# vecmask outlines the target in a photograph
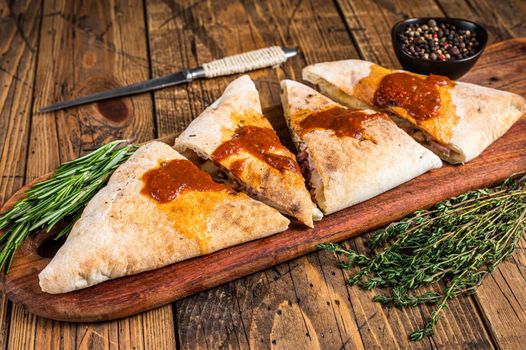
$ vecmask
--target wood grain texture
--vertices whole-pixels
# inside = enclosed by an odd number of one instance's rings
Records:
[[[45,238],[46,234],[37,234],[22,246],[16,256],[5,284],[8,296],[15,302],[24,306],[34,313],[51,318],[76,321],[94,321],[121,317],[149,309],[262,269],[283,261],[292,259],[313,250],[316,244],[325,241],[339,241],[384,225],[417,209],[471,189],[493,185],[512,174],[526,169],[526,120],[522,119],[503,137],[490,146],[478,159],[461,166],[447,166],[432,171],[368,201],[326,217],[312,229],[307,230],[295,224],[286,232],[226,249],[206,256],[185,261],[152,271],[109,281],[87,289],[59,295],[51,295],[40,292],[37,275],[50,259],[39,257],[35,250]],[[451,339],[446,330],[455,334],[454,342],[468,344],[469,336],[473,336],[477,344],[489,345],[486,339],[478,334],[476,326],[465,330],[464,325],[483,325],[470,313],[471,309],[464,304],[453,304],[449,308],[464,317],[463,321],[452,318],[450,323],[441,323],[436,336],[431,341],[440,345]],[[308,325],[319,324],[321,328],[326,325],[322,319],[317,320],[291,302],[277,308],[290,307],[291,319],[299,311],[305,321],[306,333],[312,334]],[[419,318],[412,314],[403,322],[394,325],[407,325]],[[319,337],[312,345],[324,347]],[[404,332],[392,331],[393,337]],[[519,48],[525,47],[526,41]],[[351,304],[356,305],[351,297]],[[291,272],[292,281],[295,274]],[[501,70],[503,63],[499,62]]]
[[[511,259],[507,259],[496,269],[494,273],[486,278],[483,284],[479,287],[475,298],[488,325],[488,329],[498,345],[504,349],[523,349],[526,342],[526,333],[521,325],[526,325],[526,263],[526,237],[523,236]],[[490,55],[482,56],[476,67],[475,71],[466,76],[464,80],[470,82],[480,82],[485,85],[500,89],[505,89],[526,96],[526,79],[522,78],[526,68],[526,39],[509,40],[507,45],[495,44],[488,51]],[[491,68],[495,66],[501,67],[498,69]],[[526,152],[525,147],[522,152]]]
[[[95,146],[115,138],[127,138],[142,140],[154,138],[152,104],[150,96],[140,96],[136,98],[116,100],[48,114],[40,114],[36,112],[39,107],[60,100],[114,86],[127,84],[148,78],[149,73],[143,3],[139,2],[113,1],[104,2],[94,1],[74,2],[58,0],[45,1],[39,43],[39,56],[36,75],[26,179],[31,180],[54,169],[59,163],[76,157]],[[126,320],[95,324],[71,324],[48,320],[28,313],[16,304],[11,314],[11,327],[8,344],[12,349],[31,348],[41,349],[53,347],[75,348],[141,348],[161,342],[168,347],[175,346],[173,319],[170,308],[152,311]],[[135,40],[125,40],[128,36]]]
[[[508,39],[522,37],[526,36],[526,2],[522,0],[507,0],[499,1],[497,7],[495,2],[491,0],[467,0],[463,1],[449,0],[437,0],[437,3],[447,16],[465,18],[483,24],[489,32],[489,43],[499,42]]]
[[[411,327],[420,325],[426,309],[402,313],[397,310],[383,310],[370,301],[370,295],[344,284],[345,275],[333,266],[335,257],[328,253],[314,253],[184,299],[174,304],[175,316],[170,305],[138,316],[105,323],[73,325],[32,316],[20,308],[12,311],[5,298],[0,305],[9,322],[2,322],[5,337],[8,329],[11,348],[175,348],[174,326],[178,335],[177,348],[386,348],[519,348],[523,337],[521,325],[525,324],[521,307],[524,303],[524,257],[516,252],[512,266],[503,265],[485,292],[485,299],[474,299],[449,312],[444,322],[453,323],[431,340],[418,343],[408,343],[405,337]],[[112,62],[116,56],[122,64],[85,69],[110,79],[95,83],[104,86],[123,83],[114,76],[126,75],[126,82],[135,81],[135,76],[156,76],[227,54],[274,44],[298,46],[303,53],[281,69],[252,72],[266,106],[278,103],[277,84],[282,77],[298,79],[302,65],[327,60],[362,57],[393,66],[398,65],[390,48],[389,23],[411,15],[436,15],[441,13],[474,20],[487,25],[493,42],[524,34],[525,3],[519,0],[504,0],[497,3],[484,0],[391,1],[335,1],[336,6],[326,1],[196,1],[144,0],[147,16],[136,9],[142,2],[133,2],[131,11],[117,7],[114,12],[108,10],[116,3],[86,7],[62,2],[46,13],[41,31],[46,43],[55,47],[56,67],[39,68],[40,74],[47,69],[59,74],[63,69],[62,81],[73,73],[68,59],[61,63],[61,55],[75,57],[77,73],[92,62],[89,51],[113,53],[104,57]],[[30,122],[29,113],[20,113],[21,107],[32,103],[21,83],[34,83],[27,68],[37,60],[26,51],[21,55],[22,46],[35,40],[34,53],[38,52],[38,12],[42,4],[49,6],[50,0],[16,2],[0,1],[0,83],[7,83],[0,92],[0,139],[3,143],[0,169],[11,177],[0,182],[0,195],[5,199],[24,182],[24,178],[10,176],[19,170],[31,180],[49,171],[60,161],[72,157],[111,135],[127,138],[136,127],[145,141],[155,131],[156,138],[181,130],[207,105],[220,95],[229,78],[155,92],[154,99],[155,123],[126,125],[122,122],[113,123],[102,116],[94,104],[89,111],[71,110],[67,117],[56,116],[60,130],[39,120],[31,128],[39,138],[30,148],[23,138],[29,130],[16,134],[10,123]],[[76,79],[74,84],[49,86],[41,104],[75,95],[80,81]],[[74,46],[61,31],[72,29],[48,18],[59,16],[74,29],[74,35],[89,35],[95,38],[86,45]],[[127,26],[116,39],[107,19],[99,22],[109,14],[112,21],[125,15],[136,27]],[[501,84],[499,71],[488,67],[483,75],[487,84]],[[140,100],[141,119],[152,110],[143,109],[149,94],[124,100],[125,107]],[[123,46],[144,43],[147,36],[150,49],[142,47],[124,51]],[[35,153],[26,172],[24,150]],[[523,86],[522,80],[513,79],[510,85],[512,90]],[[43,140],[52,147],[42,153],[37,147]],[[480,335],[484,328],[491,333],[493,344]],[[361,247],[362,237],[350,240],[351,245]],[[88,125],[90,113],[96,114],[92,128]],[[477,315],[477,307],[482,312],[484,327]],[[86,136],[100,129],[105,129],[97,136]],[[63,15],[66,5],[74,7]],[[11,35],[21,29],[23,36]],[[345,6],[354,8],[355,13],[347,11]],[[130,67],[139,71],[129,75]],[[14,8],[13,17],[6,10]],[[463,327],[454,326],[459,322],[465,323]],[[79,123],[75,116],[84,116]],[[39,87],[35,96],[42,95]]]
[[[21,1],[16,3],[0,2],[0,32],[2,36],[0,43],[0,113],[0,144],[3,145],[0,151],[0,201],[3,202],[22,186],[24,182],[32,103],[34,77],[37,58],[37,46],[42,10],[40,1]],[[0,301],[0,348],[6,348],[10,324],[11,312],[11,305],[3,292]]]
[[[381,1],[365,0],[361,1],[339,0],[337,2],[341,10],[344,20],[356,43],[359,49],[361,58],[373,62],[389,67],[400,67],[393,50],[390,31],[393,25],[397,22],[409,17],[438,16],[443,16],[443,13],[435,1],[431,0],[425,0],[421,1],[413,0],[405,1],[397,0],[391,1],[387,0]],[[374,27],[369,24],[374,22]]]
[[[462,348],[467,346],[471,347],[475,345],[479,348],[491,348],[492,340],[485,330],[473,299],[465,298],[452,301],[446,311],[446,319],[451,322],[442,322],[436,327],[434,335],[418,344],[409,342],[406,336],[413,329],[419,328],[424,322],[423,315],[429,315],[430,308],[423,306],[410,310],[397,310],[397,319],[389,317],[392,311],[369,303],[374,293],[351,291],[354,295],[358,296],[359,303],[363,303],[364,315],[359,314],[360,319],[368,319],[372,314],[377,315],[369,321],[369,326],[364,336],[368,343],[380,347],[387,341],[392,347],[401,346],[402,348],[419,347]],[[397,22],[406,18],[424,16],[445,16],[438,4],[434,0],[416,1],[355,1],[339,0],[338,2],[347,25],[354,37],[363,59],[379,63],[388,67],[400,67],[393,53],[390,32],[391,27]],[[367,237],[357,237],[352,243],[363,248]],[[376,23],[375,27],[367,26],[371,21]],[[356,31],[351,29],[357,27],[363,29]],[[383,336],[387,333],[388,337]]]
[[[481,23],[487,27],[490,35],[490,42],[526,35],[525,16],[525,3],[520,1],[506,1],[496,6],[494,2],[480,1],[451,1],[447,0],[410,2],[369,2],[365,1],[355,2],[341,0],[342,11],[349,26],[372,20],[375,12],[367,9],[375,6],[385,19],[378,24],[381,28],[377,31],[368,30],[354,34],[357,42],[365,59],[391,66],[398,66],[392,52],[389,30],[395,22],[406,17],[423,16],[445,16],[466,18]],[[518,249],[514,257],[515,265],[504,270],[507,274],[497,273],[486,281],[480,289],[478,297],[465,301],[471,306],[468,312],[474,313],[479,308],[492,342],[503,348],[522,348],[525,336],[521,329],[513,325],[524,324],[525,313],[515,295],[521,298],[524,293],[519,292],[526,287],[524,283],[524,264],[516,263],[521,261],[520,255],[522,251]],[[504,46],[493,46],[489,54],[485,54],[474,70],[461,79],[526,95],[525,81],[521,74],[526,68],[517,62],[526,54],[519,47],[525,42],[521,40]],[[456,303],[448,311],[457,315],[463,302]],[[450,334],[458,334],[447,328],[443,330]],[[508,51],[508,45],[517,46],[514,50]],[[464,333],[475,327],[464,327]],[[499,285],[494,279],[498,276]],[[368,18],[364,14],[368,14],[372,17]],[[524,247],[524,239],[520,243]],[[510,265],[508,260],[504,266]]]
[[[177,63],[177,68],[199,64],[217,57],[272,45],[297,46],[301,51],[300,56],[294,58],[278,69],[261,70],[250,74],[255,81],[263,104],[267,106],[279,103],[279,80],[287,77],[299,79],[303,65],[318,61],[358,56],[334,5],[326,1],[275,1],[271,2],[233,1],[200,1],[191,3],[159,1],[148,1],[150,45],[154,76],[170,73],[173,65]],[[269,340],[273,323],[262,322],[266,317],[258,314],[261,309],[250,302],[252,280],[267,280],[265,273],[257,273],[249,278],[239,280],[175,303],[176,317],[180,347],[184,349],[229,347],[233,348],[262,347],[273,345]],[[209,104],[222,93],[223,89],[231,78],[196,82],[189,86],[155,92],[159,131],[173,132],[181,130]],[[277,283],[267,290],[266,298],[277,297],[272,303],[296,299],[296,286],[309,285],[304,276],[298,276],[290,288],[283,288]],[[303,330],[302,312],[295,312],[296,318],[290,321],[287,329],[302,338],[290,337],[288,344],[293,346],[295,340],[304,345],[303,338],[310,340]],[[324,320],[327,324],[314,323],[310,333],[316,333],[316,329],[332,329],[337,332],[337,322]],[[278,118],[275,126],[281,130],[280,136],[289,137],[282,118]],[[245,297],[240,291],[248,291],[247,302],[241,304],[234,301]],[[276,343],[287,336],[283,332],[273,336]],[[305,298],[316,295],[319,291],[309,287],[309,293]],[[331,332],[320,339],[331,339],[331,344],[335,344]],[[312,303],[312,310],[320,315],[317,304]],[[248,321],[257,316],[257,326],[252,322]],[[290,270],[286,263],[278,268]],[[271,312],[275,313],[277,305],[273,305]],[[319,9],[318,15],[313,16],[315,9]],[[166,42],[177,43],[167,47]],[[265,316],[270,313],[265,307]]]
[[[376,33],[370,39],[366,34],[364,42],[357,46],[364,52],[364,58],[398,66],[391,51],[390,44],[388,20],[394,22],[412,15],[442,15],[440,5],[429,1],[419,2],[404,2],[398,1],[394,5],[388,1],[377,2],[379,7],[363,6],[362,1],[352,1],[359,8],[356,16],[360,19],[357,25],[348,26],[350,32],[356,37],[372,31]],[[191,309],[193,315],[200,315],[200,328],[204,328],[211,338],[206,338],[203,331],[199,332],[200,336],[195,338],[194,325],[195,318],[190,319],[186,318],[186,313],[179,318],[178,327],[183,336],[181,343],[183,347],[192,348],[196,346],[202,348],[208,348],[213,335],[219,332],[223,313],[219,299],[210,298],[195,299],[195,303],[204,301],[213,305],[214,313],[199,312],[200,308],[191,302],[185,303],[183,307]],[[468,306],[464,307],[461,302],[452,313],[454,317],[465,313],[470,316],[462,329],[444,327],[437,342],[427,343],[421,346],[435,346],[440,345],[446,347],[460,344],[487,348],[492,346],[483,329],[477,315],[476,308],[472,300],[467,300]],[[385,329],[383,323],[387,320],[380,318],[365,324],[361,322],[361,330],[368,332],[373,330],[373,337],[365,338],[367,347],[380,347],[385,346],[385,334],[381,332],[374,334],[375,329]],[[235,333],[241,336],[245,333],[249,339],[270,339],[269,332],[273,322],[264,322],[257,327],[246,330],[247,321],[237,324],[239,330]],[[320,51],[319,47],[324,47],[324,38],[312,34],[313,30],[307,25],[303,25],[301,37],[305,38],[301,46],[304,52],[305,45],[308,51],[313,52]],[[257,307],[251,308],[251,303],[241,305],[239,312],[246,318],[251,319],[256,318],[261,309]],[[393,347],[397,347],[401,344],[408,346],[404,333],[390,332],[390,343]],[[362,47],[370,45],[384,54],[367,56],[370,52]],[[471,11],[469,10],[452,15],[456,16],[471,18]],[[310,16],[307,9],[300,23],[310,23]],[[289,329],[296,329],[303,323],[299,321],[290,323]],[[272,298],[272,295],[282,298],[282,293],[271,290],[267,298]],[[293,12],[285,14],[291,18],[288,23],[294,22],[296,16]],[[521,18],[523,12],[515,11],[512,19]],[[247,283],[245,278],[234,283],[242,287]],[[371,312],[360,319],[365,320],[375,314]],[[386,36],[381,40],[377,40],[376,34],[380,34]],[[293,337],[297,344],[303,344],[303,340]],[[363,298],[364,305],[370,303],[370,298]],[[492,10],[483,12],[488,16],[492,16]],[[320,306],[313,302],[308,304],[318,306],[317,310],[321,312]],[[301,279],[297,285],[302,286],[306,281]],[[301,2],[297,7],[301,10],[305,2]],[[454,3],[463,5],[467,3],[460,1]],[[478,329],[474,335],[470,328]],[[465,6],[476,8],[476,5],[470,4]],[[229,293],[233,288],[229,288],[223,293]],[[324,266],[329,262],[325,256]],[[396,330],[396,317],[391,317],[394,321]],[[239,297],[230,293],[231,298]],[[444,340],[439,338],[449,338],[450,341]],[[361,304],[356,307],[359,312]],[[420,324],[414,320],[412,324]],[[381,25],[387,27],[382,30]],[[305,261],[304,257],[298,261]],[[310,58],[307,52],[306,59]],[[310,62],[320,61],[315,59]],[[263,317],[259,321],[267,319]],[[394,314],[389,311],[388,315]],[[206,294],[214,292],[203,292]],[[351,55],[346,57],[356,57]],[[330,57],[325,59],[335,59]]]
[[[170,73],[175,69],[200,64],[212,59],[239,52],[274,45],[295,46],[301,48],[300,56],[294,58],[278,69],[268,69],[250,73],[258,88],[264,106],[279,103],[279,80],[287,77],[299,79],[303,65],[318,61],[358,56],[334,5],[325,1],[279,1],[268,2],[236,1],[201,1],[193,2],[147,1],[152,70],[154,76]],[[266,279],[264,274],[256,274],[250,278],[237,281],[183,300],[174,304],[180,348],[196,348],[241,347],[270,345],[269,337],[272,330],[271,323],[261,323],[262,318],[256,314],[261,310],[251,303],[223,302],[236,300],[242,295],[234,291],[245,290],[250,291],[252,279]],[[154,92],[160,135],[181,130],[209,104],[221,94],[231,77],[209,81],[199,81],[187,86]],[[284,300],[296,300],[295,286],[309,285],[305,279],[297,277],[291,288],[268,290],[267,298],[277,295]],[[304,331],[298,332],[303,326],[301,313],[287,328],[308,339]],[[280,136],[289,137],[283,119],[279,117],[274,125],[281,131]],[[258,316],[258,327],[246,320]],[[325,326],[337,329],[336,321]],[[323,324],[314,324],[314,328],[322,329]],[[309,287],[312,296],[318,291]],[[313,16],[315,8],[320,10],[318,15]],[[289,270],[287,262],[282,269]],[[322,47],[316,43],[325,43]],[[333,338],[328,335],[323,339]]]

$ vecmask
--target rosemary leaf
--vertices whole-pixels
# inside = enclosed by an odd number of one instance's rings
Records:
[[[119,146],[124,141],[113,141],[77,159],[64,163],[58,167],[50,178],[34,185],[25,192],[25,197],[14,205],[11,209],[0,214],[0,229],[4,231],[0,239],[0,270],[4,267],[8,270],[14,254],[17,249],[33,230],[42,229],[49,231],[61,220],[67,218],[69,223],[54,238],[59,238],[68,234],[74,223],[80,216],[84,208],[92,197],[106,184],[114,170],[131,156],[138,147],[134,145]]]

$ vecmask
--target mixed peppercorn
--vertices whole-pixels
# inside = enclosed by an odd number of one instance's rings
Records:
[[[437,61],[457,60],[469,57],[475,54],[479,49],[480,45],[475,34],[468,30],[460,28],[452,24],[446,23],[437,24],[435,20],[431,19],[425,24],[408,25],[405,29],[403,33],[399,34],[399,39],[403,50],[411,56],[428,60]]]

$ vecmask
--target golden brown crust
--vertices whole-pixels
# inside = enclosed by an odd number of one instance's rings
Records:
[[[189,149],[197,153],[202,158],[211,159],[215,150],[226,141],[231,140],[239,127],[246,126],[255,126],[273,130],[268,120],[262,115],[258,92],[248,76],[242,76],[231,83],[226,89],[222,97],[195,119],[177,139],[174,147],[182,153]],[[257,194],[257,198],[274,207],[284,213],[295,217],[309,227],[313,227],[312,213],[313,205],[301,173],[290,171],[280,171],[248,152],[242,151],[220,161],[220,165],[228,171],[228,175],[233,177],[236,162],[242,161],[244,166],[241,174],[235,175],[235,180],[240,182]],[[288,149],[282,147],[275,150],[274,154],[284,156],[296,162],[295,157]]]
[[[143,186],[142,176],[145,172],[158,166],[161,162],[184,158],[169,146],[158,142],[152,142],[138,149],[130,159],[117,169],[106,186],[89,202],[81,217],[75,224],[67,240],[50,263],[39,275],[40,285],[43,291],[50,293],[62,293],[87,287],[107,280],[158,268],[166,265],[285,230],[290,222],[274,209],[241,193],[233,194],[226,192],[185,192],[172,203],[161,204],[140,192]]]
[[[451,139],[452,131],[457,123],[458,119],[455,113],[456,108],[453,104],[450,92],[451,86],[437,86],[440,96],[441,102],[439,111],[437,117],[422,120],[414,118],[405,108],[394,106],[387,107],[386,110],[395,114],[409,121],[416,126],[434,137],[436,141],[442,144],[447,145]],[[382,79],[388,75],[400,71],[384,68],[377,65],[372,65],[370,74],[366,77],[358,81],[353,91],[355,97],[367,104],[373,106],[375,105],[374,100],[375,93],[380,86]],[[426,76],[409,72],[406,73],[424,80]]]
[[[306,147],[310,157],[311,167],[315,173],[316,180],[313,184],[317,202],[326,215],[365,200],[384,192],[431,169],[442,166],[439,158],[421,146],[393,123],[389,118],[381,117],[371,119],[364,126],[367,138],[361,140],[351,137],[337,137],[332,130],[314,130],[302,136],[301,121],[312,113],[340,105],[306,86],[290,80],[285,80],[281,82],[282,90],[282,100],[288,124],[298,147]],[[371,114],[376,112],[369,110],[363,112]]]
[[[441,102],[440,117],[418,122],[402,108],[396,107],[388,108],[389,111],[409,121],[424,132],[435,142],[447,147],[451,154],[440,154],[444,159],[453,163],[467,162],[478,156],[490,144],[505,133],[526,111],[526,99],[518,95],[506,92],[461,82],[455,82],[452,87],[439,87]],[[357,60],[340,61],[320,63],[305,67],[303,71],[303,79],[318,85],[323,92],[342,103],[352,107],[358,102],[372,105],[372,100],[382,78],[386,75],[397,71],[384,68],[367,61]],[[435,150],[433,141],[431,148]]]

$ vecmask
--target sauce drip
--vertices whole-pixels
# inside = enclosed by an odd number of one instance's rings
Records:
[[[417,120],[425,120],[439,116],[441,103],[440,93],[438,87],[443,86],[452,85],[452,83],[447,77],[431,74],[424,79],[407,73],[397,72],[385,76],[381,81],[379,88],[375,91],[373,102],[376,106],[383,108],[390,107],[401,107],[407,110],[410,115]]]
[[[288,151],[281,143],[274,130],[250,125],[238,127],[231,139],[218,146],[212,155],[212,159],[218,163],[234,154],[238,154],[242,152],[246,152],[261,160],[281,172],[287,170],[293,172],[299,172],[299,167],[296,161],[293,157],[276,154],[273,154],[277,151]],[[243,173],[245,159],[237,160],[232,163],[229,170],[235,175],[239,177]]]
[[[225,185],[214,182],[209,174],[206,173],[189,161],[184,159],[175,159],[163,163],[157,168],[148,171],[142,176],[143,186],[141,193],[148,196],[161,203],[165,203],[173,201],[181,194],[185,191],[196,191],[201,192],[212,191],[216,192],[223,191],[231,193],[235,193],[233,189]]]
[[[320,129],[332,130],[337,137],[352,137],[361,140],[363,139],[364,123],[375,118],[384,117],[384,115],[379,113],[372,114],[368,114],[358,110],[350,109],[339,107],[334,107],[329,109],[312,113],[299,123],[302,130],[301,134],[303,135],[313,130]]]

